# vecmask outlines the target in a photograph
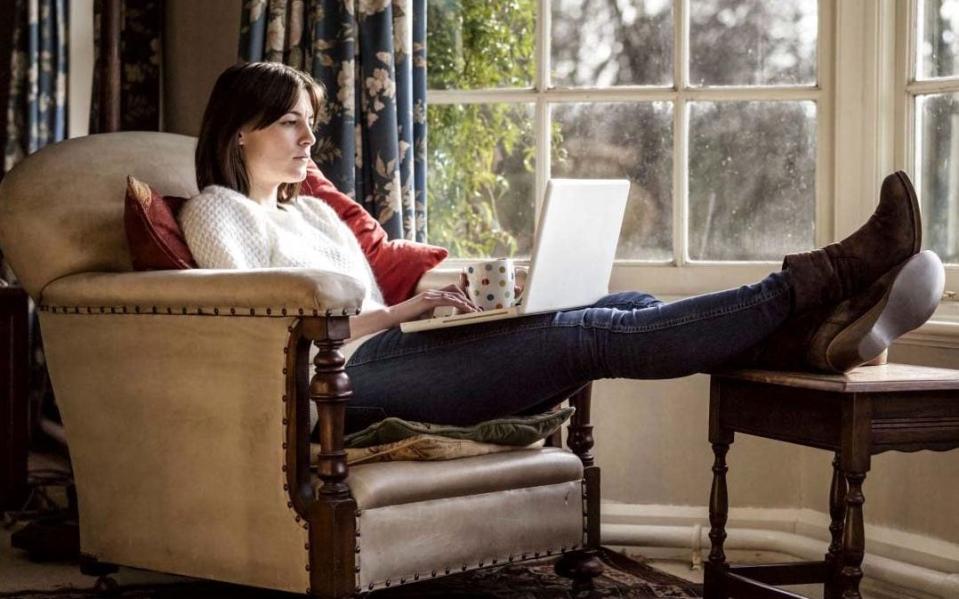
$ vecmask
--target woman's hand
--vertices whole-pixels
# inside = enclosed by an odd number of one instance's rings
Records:
[[[397,316],[396,323],[414,320],[423,316],[432,316],[434,309],[441,307],[452,307],[457,313],[470,313],[479,311],[478,307],[470,300],[463,289],[458,284],[451,284],[439,289],[428,290],[388,309]]]
[[[478,312],[479,308],[468,298],[462,288],[455,284],[451,284],[439,289],[427,290],[399,304],[389,307],[383,307],[362,312],[355,316],[350,317],[351,338],[353,339],[394,327],[403,322],[414,320],[424,315],[431,315],[434,309],[440,307],[452,307],[460,313]]]
[[[516,267],[516,281],[514,287],[514,297],[517,298],[522,299],[522,294],[525,289],[528,277],[528,267]]]

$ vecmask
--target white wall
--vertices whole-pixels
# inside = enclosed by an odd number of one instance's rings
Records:
[[[70,5],[68,96],[68,137],[72,138],[87,135],[89,131],[89,116],[91,101],[94,56],[93,37],[93,0],[73,0]]]
[[[166,41],[164,49],[164,99],[163,114],[164,130],[194,136],[198,134],[207,99],[217,77],[223,70],[237,62],[239,34],[242,0],[168,0],[166,4]]]

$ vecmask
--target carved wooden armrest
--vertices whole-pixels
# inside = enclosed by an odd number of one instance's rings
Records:
[[[356,504],[345,481],[348,475],[344,438],[345,414],[346,403],[352,395],[352,388],[345,370],[345,360],[340,349],[350,334],[348,316],[304,317],[291,326],[286,361],[287,386],[286,403],[287,420],[286,461],[287,488],[294,508],[309,532],[309,541],[314,563],[329,564],[331,568],[310,572],[311,590],[321,596],[345,596],[353,591]],[[319,413],[318,428],[320,450],[316,473],[323,484],[314,492],[310,468],[309,400],[315,403]],[[314,342],[320,350],[313,362],[315,369],[312,378],[308,377],[310,346]]]
[[[344,444],[345,407],[353,392],[345,368],[345,360],[340,350],[350,333],[348,317],[342,316],[300,318],[290,328],[290,337],[286,353],[287,392],[286,397],[287,437],[287,481],[297,512],[305,516],[317,494],[325,498],[350,496],[345,480],[348,474]],[[318,429],[320,451],[317,462],[317,474],[323,485],[314,493],[310,467],[309,401],[314,401],[319,414]],[[314,373],[309,377],[309,360],[310,346],[315,343],[319,351],[313,361]]]

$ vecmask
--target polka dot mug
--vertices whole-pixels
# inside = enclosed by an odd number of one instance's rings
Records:
[[[516,270],[513,260],[509,258],[503,258],[478,262],[467,265],[463,271],[466,277],[467,285],[466,291],[473,302],[483,310],[492,310],[512,307],[516,303],[517,299],[514,294],[516,281]]]

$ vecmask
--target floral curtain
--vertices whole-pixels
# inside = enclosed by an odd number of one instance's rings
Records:
[[[317,116],[318,130],[313,156],[323,172],[342,191],[352,196],[374,215],[392,238],[426,241],[426,0],[247,0],[243,7],[239,54],[242,60],[283,62],[307,72],[326,87],[327,107]]]
[[[120,59],[121,63],[120,116],[120,131],[160,131],[160,66],[162,54],[163,0],[124,0],[121,4],[121,14]],[[94,0],[94,35],[95,61],[90,118],[90,134],[103,132],[105,127],[99,122],[100,110],[100,82],[104,66],[100,54],[101,15],[103,11],[103,0]]]
[[[65,138],[67,130],[68,7],[67,0],[13,0],[12,19],[6,24],[11,38],[10,51],[0,58],[9,64],[9,71],[0,100],[4,114],[3,173],[7,172],[26,155]]]
[[[3,156],[0,178],[27,155],[47,145],[61,141],[67,136],[68,11],[68,0],[10,0],[0,11],[0,99],[0,136],[2,140]],[[52,396],[36,314],[30,303],[28,401],[32,409],[54,410]],[[0,284],[14,284],[18,281],[0,253]]]

